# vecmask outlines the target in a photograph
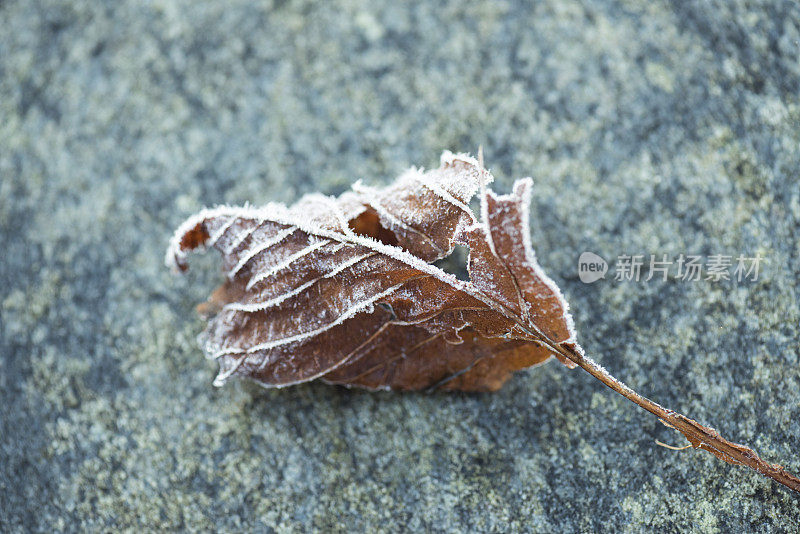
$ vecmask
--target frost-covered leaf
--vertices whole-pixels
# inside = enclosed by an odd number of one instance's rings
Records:
[[[202,337],[205,353],[219,362],[218,386],[231,376],[246,376],[268,386],[284,386],[319,378],[332,383],[362,386],[367,388],[489,390],[499,389],[512,372],[547,360],[552,354],[567,362],[553,347],[576,347],[573,325],[560,291],[538,265],[529,241],[528,216],[531,180],[518,180],[511,195],[498,196],[488,189],[481,192],[482,218],[475,217],[468,203],[493,177],[471,157],[444,153],[440,168],[429,172],[411,169],[386,188],[371,188],[358,184],[338,198],[309,194],[291,207],[273,203],[262,207],[222,207],[204,211],[186,221],[177,232],[168,251],[168,262],[184,271],[187,251],[201,247],[214,247],[222,253],[226,281],[203,308],[214,315]],[[458,280],[432,263],[451,254],[456,244],[469,247],[469,281]]]
[[[474,158],[445,152],[439,169],[427,172],[411,169],[386,188],[370,188],[358,184],[338,198],[309,194],[291,207],[273,203],[262,207],[220,207],[195,214],[178,229],[167,252],[167,264],[186,271],[186,253],[194,249],[213,247],[221,251],[226,280],[199,309],[212,317],[201,339],[206,354],[220,363],[216,386],[232,376],[248,377],[266,386],[286,386],[319,378],[327,382],[373,388],[489,391],[499,389],[514,371],[537,364],[554,355],[569,367],[580,366],[607,386],[684,434],[693,448],[703,449],[730,463],[745,465],[800,493],[800,480],[779,465],[764,462],[752,449],[726,440],[715,430],[639,395],[587,356],[577,344],[568,306],[556,285],[541,271],[530,243],[528,226],[530,179],[517,181],[510,195],[499,196],[484,188],[492,176]],[[433,264],[451,254],[457,244],[469,248],[469,281],[460,280]],[[481,215],[478,219],[469,208],[470,201],[480,191]]]

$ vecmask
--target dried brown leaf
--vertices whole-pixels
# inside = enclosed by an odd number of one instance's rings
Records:
[[[186,270],[187,251],[214,247],[222,253],[226,281],[199,310],[212,317],[200,340],[207,355],[219,361],[220,371],[214,383],[221,386],[231,375],[250,378],[266,386],[286,386],[319,378],[330,383],[373,388],[491,391],[500,388],[513,372],[556,357],[569,367],[580,366],[606,385],[685,435],[692,447],[703,449],[730,463],[745,465],[799,492],[800,480],[780,466],[763,462],[752,449],[726,440],[716,431],[639,395],[585,355],[578,344],[566,301],[536,261],[527,230],[531,179],[517,180],[511,194],[500,196],[485,188],[493,177],[472,157],[445,152],[439,169],[427,172],[411,169],[386,188],[371,188],[358,184],[338,198],[308,194],[291,207],[273,203],[260,208],[223,206],[194,215],[177,230],[167,253],[167,262],[178,270]],[[451,254],[457,244],[469,247],[469,281],[462,281],[433,264]],[[480,191],[481,217],[476,219],[468,203]]]
[[[358,184],[338,199],[309,194],[290,208],[274,203],[261,208],[222,207],[201,212],[178,229],[167,259],[183,271],[187,250],[211,246],[221,251],[227,279],[202,309],[207,314],[217,312],[202,337],[206,354],[220,362],[219,385],[231,376],[246,376],[268,386],[283,386],[320,378],[328,382],[371,388],[497,390],[514,371],[537,364],[556,354],[549,345],[575,344],[575,335],[565,299],[537,263],[528,239],[529,179],[518,181],[511,195],[499,196],[487,189],[482,196],[482,220],[476,219],[468,205],[471,199],[493,177],[469,156],[444,153],[441,168],[428,172],[412,169],[387,188],[373,189]],[[432,264],[449,255],[457,244],[469,247],[469,281],[461,281]]]

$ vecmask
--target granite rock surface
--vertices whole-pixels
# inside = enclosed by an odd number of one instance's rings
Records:
[[[442,150],[483,151],[501,192],[517,177],[535,178],[531,235],[543,266],[562,288],[573,307],[581,343],[593,357],[640,392],[754,447],[766,458],[800,472],[800,8],[795,1],[430,2],[406,5],[385,1],[98,1],[4,0],[0,10],[0,531],[152,529],[295,531],[610,531],[786,532],[800,529],[799,496],[756,474],[693,450],[671,451],[654,442],[682,445],[682,437],[583,373],[551,363],[516,376],[502,391],[492,395],[372,393],[314,384],[269,391],[240,381],[213,389],[214,363],[205,360],[194,338],[204,325],[194,310],[221,278],[214,256],[199,258],[185,278],[172,276],[161,261],[171,232],[185,217],[206,205],[295,200],[308,191],[338,194],[356,180],[385,184],[410,165],[435,166]],[[619,255],[649,255],[763,256],[758,280],[613,280]],[[613,264],[605,279],[586,285],[577,278],[577,257],[592,250]]]

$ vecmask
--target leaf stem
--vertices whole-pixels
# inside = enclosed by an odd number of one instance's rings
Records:
[[[795,491],[800,493],[800,478],[788,472],[781,465],[766,463],[750,448],[730,441],[724,438],[714,429],[703,425],[679,413],[664,407],[637,393],[625,384],[608,373],[606,369],[568,344],[559,344],[554,347],[559,354],[575,363],[614,391],[658,417],[667,425],[681,432],[694,448],[699,448],[707,451],[728,463],[744,465],[774,480]]]

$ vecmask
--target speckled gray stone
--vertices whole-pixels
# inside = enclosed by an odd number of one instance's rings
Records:
[[[569,371],[554,362],[517,376],[496,395],[370,393],[314,384],[270,392],[242,382],[211,388],[215,364],[204,359],[194,339],[203,324],[193,311],[220,279],[216,257],[202,257],[185,278],[172,277],[161,261],[169,236],[183,218],[207,204],[294,200],[312,189],[337,195],[357,179],[384,184],[410,165],[435,166],[441,150],[475,151],[481,143],[502,192],[519,176],[534,176],[532,236],[543,266],[564,290],[574,310],[581,342],[587,351],[633,388],[800,472],[800,179],[800,7],[794,1],[643,2],[435,2],[406,6],[391,1],[73,1],[5,0],[0,9],[0,530],[221,529],[359,531],[434,530],[786,532],[800,529],[800,498],[769,480],[696,451],[671,452],[653,441],[681,444],[681,437],[579,370]],[[766,259],[758,282],[616,282],[611,277],[588,286],[577,280],[577,256],[588,249],[610,259],[622,254],[760,254]]]

